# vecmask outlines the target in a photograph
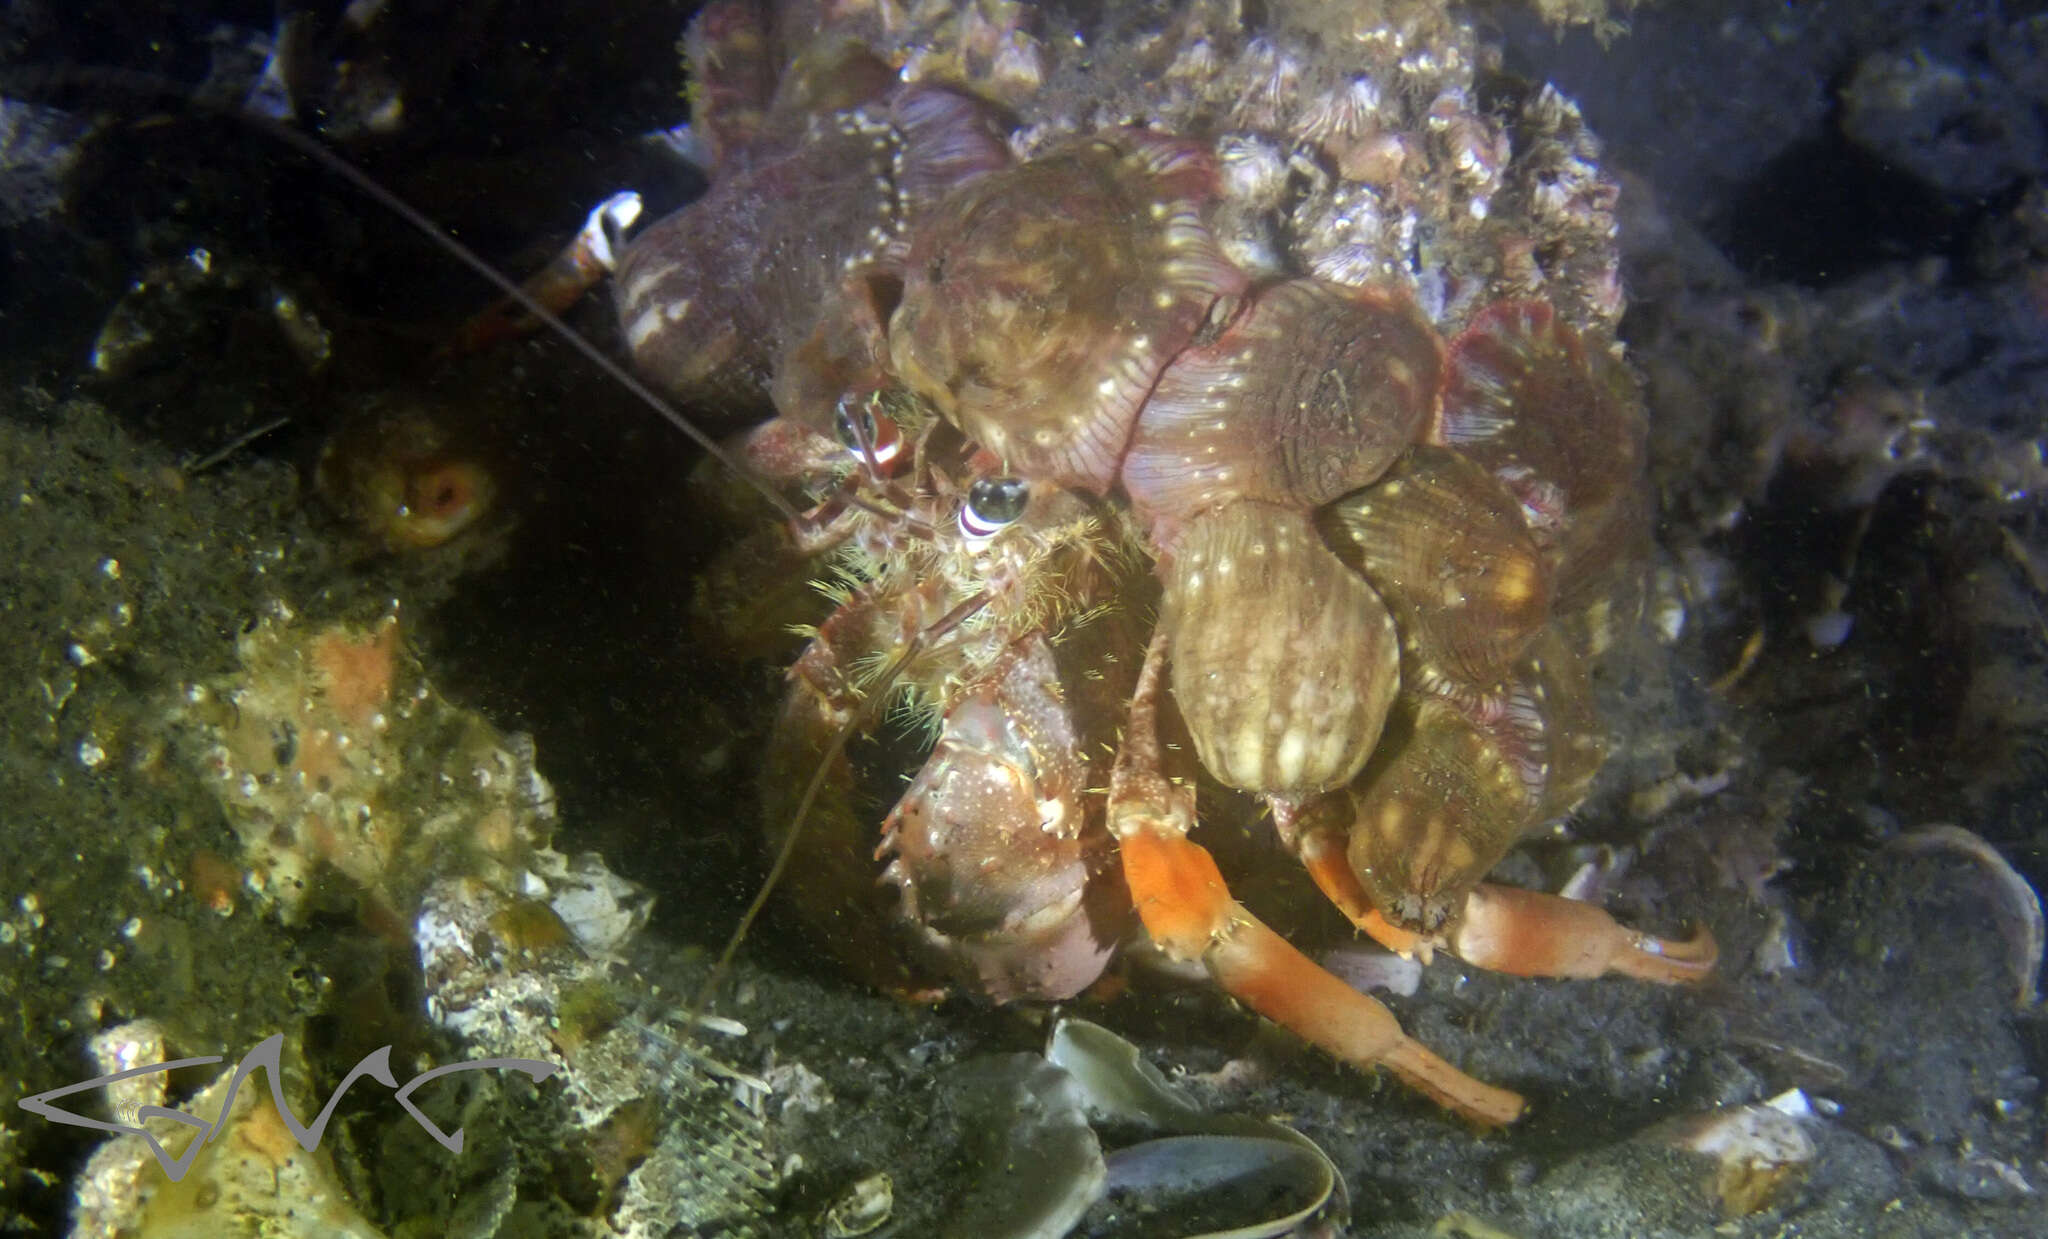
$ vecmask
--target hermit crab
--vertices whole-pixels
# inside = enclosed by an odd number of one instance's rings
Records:
[[[625,245],[615,272],[621,331],[642,372],[686,401],[774,410],[741,446],[757,473],[817,503],[784,537],[790,563],[838,547],[837,607],[799,656],[766,767],[771,815],[816,819],[789,879],[807,913],[884,985],[926,993],[918,968],[1000,1000],[1065,998],[1092,981],[1134,921],[1166,955],[1196,961],[1243,1002],[1351,1063],[1383,1066],[1443,1104],[1487,1124],[1517,1118],[1520,1097],[1469,1078],[1406,1036],[1387,1010],[1323,971],[1245,909],[1191,831],[1207,806],[1249,796],[1337,908],[1388,946],[1518,974],[1696,981],[1713,968],[1712,936],[1672,942],[1623,928],[1596,907],[1481,880],[1518,838],[1575,808],[1606,755],[1588,668],[1630,620],[1644,528],[1642,417],[1625,370],[1585,333],[1612,328],[1611,200],[1554,93],[1531,95],[1516,133],[1470,104],[1469,35],[1430,6],[1346,44],[1319,8],[1281,5],[1253,32],[1228,5],[1194,5],[1156,31],[1031,32],[1035,14],[1003,4],[914,17],[884,3],[809,15],[723,2],[699,15],[691,43],[712,191]],[[879,702],[908,696],[933,743],[877,835],[856,809],[848,739],[874,730]],[[1372,73],[1331,66],[1330,46],[1374,47]],[[1134,71],[1076,81],[1124,54]]]

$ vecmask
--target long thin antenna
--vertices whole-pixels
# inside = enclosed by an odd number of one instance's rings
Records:
[[[793,858],[802,828],[827,776],[854,734],[872,720],[874,704],[886,691],[886,680],[881,693],[872,694],[855,714],[834,734],[797,806],[789,828],[769,872],[722,949],[711,970],[684,1013],[684,1029],[696,1026],[724,979],[739,948],[763,910]],[[898,672],[915,650],[915,644],[890,665],[889,678]]]
[[[397,216],[492,285],[710,455],[741,476],[787,519],[798,520],[798,512],[784,497],[606,353],[569,326],[514,281],[409,204],[310,135],[272,119],[241,110],[216,107],[193,99],[187,91],[171,80],[143,72],[100,67],[67,67],[0,71],[0,93],[12,93],[26,86],[60,87],[65,85],[106,86],[125,93],[175,98],[192,110],[231,117],[299,152]]]
[[[854,735],[871,723],[897,677],[913,659],[930,648],[932,640],[944,637],[992,601],[985,590],[964,601],[919,633],[891,660],[854,714],[840,727],[822,753],[816,769],[792,815],[791,824],[769,872],[721,952],[706,980],[685,1012],[684,1027],[691,1027],[701,1020],[739,948],[793,859],[798,838],[824,781]]]
[[[291,423],[291,416],[280,416],[257,425],[235,437],[215,450],[189,464],[181,466],[181,471],[188,475],[195,475],[218,465],[257,440]]]

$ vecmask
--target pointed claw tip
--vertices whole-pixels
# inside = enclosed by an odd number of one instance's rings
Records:
[[[1636,953],[1637,967],[1622,966],[1616,970],[1644,979],[1673,984],[1702,982],[1712,973],[1718,961],[1718,943],[1710,928],[1702,921],[1694,926],[1689,937],[1683,940],[1668,939],[1647,935],[1639,935]]]

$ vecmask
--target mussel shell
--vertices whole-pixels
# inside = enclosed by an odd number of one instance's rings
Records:
[[[1404,679],[1415,685],[1443,675],[1467,686],[1491,686],[1503,681],[1551,613],[1550,571],[1514,500],[1486,469],[1451,449],[1422,445],[1412,448],[1378,483],[1341,498],[1318,513],[1318,523],[1336,554],[1367,577],[1391,609],[1403,635]]]
[[[1228,786],[1275,795],[1305,795],[1347,783],[1372,753],[1399,682],[1395,621],[1371,586],[1330,552],[1305,513],[1275,505],[1241,501],[1192,520],[1161,565],[1165,588],[1163,623],[1168,634],[1173,692],[1205,767]]]
[[[1426,416],[1433,412],[1443,356],[1435,333],[1410,298],[1301,278],[1264,289],[1217,340],[1185,350],[1161,377],[1135,430],[1121,480],[1145,522],[1172,521],[1242,498],[1314,508],[1376,480],[1414,440]]]

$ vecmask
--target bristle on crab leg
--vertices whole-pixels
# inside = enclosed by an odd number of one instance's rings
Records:
[[[1365,1068],[1385,1066],[1403,1081],[1445,1107],[1491,1127],[1514,1122],[1525,1108],[1521,1096],[1471,1078],[1406,1035],[1388,1008],[1322,969],[1234,900],[1210,852],[1185,837],[1193,821],[1192,791],[1169,780],[1160,768],[1155,714],[1165,642],[1155,634],[1133,702],[1130,722],[1112,779],[1109,814],[1132,899],[1151,938],[1171,959],[1200,960],[1225,990],[1261,1014],[1346,1062]]]
[[[1663,984],[1696,983],[1710,975],[1719,956],[1716,941],[1704,925],[1687,941],[1668,940],[1627,928],[1596,905],[1525,889],[1486,884],[1476,886],[1446,932],[1427,936],[1391,923],[1373,906],[1347,861],[1342,839],[1328,830],[1306,833],[1299,845],[1305,868],[1332,903],[1373,939],[1401,954],[1426,958],[1439,945],[1475,966],[1510,975],[1561,978],[1589,978],[1614,973]]]

